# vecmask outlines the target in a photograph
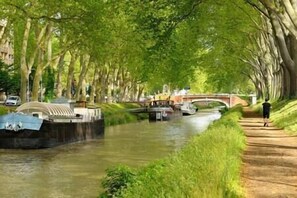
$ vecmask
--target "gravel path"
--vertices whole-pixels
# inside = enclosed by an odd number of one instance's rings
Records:
[[[240,120],[240,124],[244,130],[247,138],[247,146],[244,152],[243,159],[243,163],[241,177],[243,186],[246,191],[246,198],[297,198],[297,136],[292,136],[288,135],[282,130],[275,127],[270,123],[269,127],[263,127],[263,119],[246,107],[244,110],[244,117]]]

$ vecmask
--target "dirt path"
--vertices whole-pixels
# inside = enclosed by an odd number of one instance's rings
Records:
[[[297,136],[288,136],[284,131],[272,126],[271,122],[269,127],[263,127],[263,119],[256,114],[252,112],[246,107],[244,110],[244,118],[239,121],[244,130],[247,137],[247,147],[243,154],[242,182],[245,189],[247,198],[297,198]]]

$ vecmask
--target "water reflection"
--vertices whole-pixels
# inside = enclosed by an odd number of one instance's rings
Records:
[[[32,198],[37,197],[54,198],[61,197],[65,198],[70,197],[97,197],[100,190],[100,180],[105,174],[106,168],[119,164],[125,164],[131,166],[139,166],[147,163],[152,160],[161,158],[181,148],[192,136],[205,130],[210,122],[220,117],[219,112],[199,112],[198,115],[185,117],[168,122],[162,122],[150,123],[146,121],[139,123],[110,127],[106,129],[105,137],[94,141],[71,144],[49,149],[37,150],[0,150],[0,197],[19,198],[28,197]]]

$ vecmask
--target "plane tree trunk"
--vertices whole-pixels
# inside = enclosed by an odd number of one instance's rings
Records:
[[[70,51],[71,57],[71,59],[68,68],[67,82],[66,91],[66,98],[71,99],[73,98],[76,92],[76,80],[74,78],[74,72],[75,64],[77,60],[78,56],[76,51]]]

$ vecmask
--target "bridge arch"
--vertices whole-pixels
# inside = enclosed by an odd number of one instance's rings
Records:
[[[219,102],[225,104],[228,109],[230,107],[229,103],[226,102],[226,101],[219,99],[212,99],[208,98],[205,98],[201,99],[195,99],[191,100],[192,103],[199,102]]]

